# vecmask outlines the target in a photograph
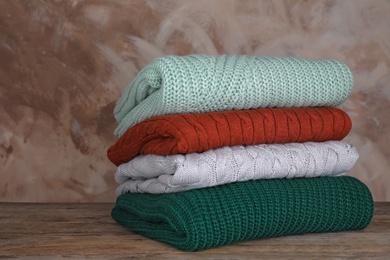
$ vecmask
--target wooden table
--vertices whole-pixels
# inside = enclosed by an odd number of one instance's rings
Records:
[[[108,203],[92,204],[30,204],[0,203],[0,257],[27,257],[31,259],[50,259],[62,257],[80,258],[121,259],[127,258],[158,259],[260,259],[332,259],[336,258],[371,259],[390,259],[390,203],[376,203],[375,210],[375,215],[369,227],[365,230],[334,233],[300,235],[243,242],[195,253],[188,253],[179,251],[165,244],[151,240],[135,234],[115,223],[110,216],[110,211],[113,205]]]

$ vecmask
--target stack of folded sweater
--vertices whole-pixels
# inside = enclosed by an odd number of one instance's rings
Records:
[[[344,102],[352,91],[353,77],[347,66],[334,60],[309,60],[286,57],[220,56],[193,55],[189,56],[168,56],[156,59],[148,65],[138,74],[117,103],[114,113],[119,125],[114,133],[120,138],[108,149],[108,157],[118,168],[115,177],[119,184],[116,203],[111,216],[119,223],[144,236],[167,243],[185,251],[197,251],[245,240],[306,233],[364,229],[369,223],[373,214],[373,202],[371,194],[367,187],[357,179],[345,175],[354,165],[358,157],[357,151],[352,145],[341,141],[351,130],[351,121],[347,114],[336,107]]]

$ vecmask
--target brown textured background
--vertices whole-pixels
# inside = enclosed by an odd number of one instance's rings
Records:
[[[373,193],[376,201],[390,201],[390,81],[390,1],[331,0],[315,1],[255,1],[214,1],[204,0],[192,1],[170,0],[163,1],[91,0],[51,0],[23,1],[0,0],[0,201],[55,202],[113,201],[115,197],[114,167],[106,158],[106,150],[115,140],[113,133],[116,123],[112,114],[115,103],[127,85],[140,69],[155,57],[170,54],[208,53],[213,54],[285,55],[307,58],[333,58],[347,63],[353,72],[355,80],[353,93],[341,108],[348,112],[353,122],[353,129],[346,140],[358,147],[360,159],[351,173],[367,184]]]

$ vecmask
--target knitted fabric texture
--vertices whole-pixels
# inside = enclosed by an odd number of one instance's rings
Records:
[[[250,109],[264,107],[292,107],[315,106],[337,106],[343,103],[351,93],[353,82],[352,73],[345,64],[332,60],[309,60],[285,57],[226,56],[192,55],[188,56],[167,56],[156,59],[146,66],[135,78],[118,101],[114,111],[115,116],[119,124],[114,134],[121,136],[126,130],[139,122],[151,117],[168,114],[217,111]]]
[[[258,179],[285,178],[331,176],[337,176],[342,175],[351,170],[358,158],[358,154],[355,148],[351,145],[341,141],[329,141],[321,143],[308,142],[304,143],[271,144],[225,147],[207,151],[203,153],[195,153],[183,155],[170,155],[166,156],[156,155],[140,155],[129,162],[118,167],[115,178],[120,185],[117,189],[117,196],[129,192],[168,193],[213,186],[234,182]]]
[[[153,154],[164,155],[171,154],[201,152],[226,146],[247,145],[252,145],[265,143],[314,142],[320,142],[330,140],[342,140],[349,132],[352,125],[349,116],[340,109],[329,107],[312,108],[307,106],[300,108],[284,108],[224,111],[195,114],[180,114],[161,116],[148,119],[127,130],[125,134],[118,139],[116,143],[108,149],[107,156],[116,166],[129,161],[139,154]]]
[[[373,200],[370,192],[364,184],[355,178],[347,176],[329,177],[263,180],[239,182],[218,186],[175,193],[160,194],[130,193],[119,196],[111,214],[114,220],[133,231],[152,239],[164,242],[185,251],[197,251],[233,243],[240,241],[306,233],[317,233],[363,229],[368,225],[373,215]]]

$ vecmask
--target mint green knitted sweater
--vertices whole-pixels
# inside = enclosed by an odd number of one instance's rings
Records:
[[[239,182],[206,188],[167,194],[153,194],[127,193],[117,198],[116,204],[112,211],[112,218],[122,225],[146,237],[167,243],[182,250],[189,251],[196,251],[247,240],[305,233],[330,232],[346,230],[356,230],[365,228],[369,223],[373,215],[373,200],[370,192],[365,185],[353,177],[345,176],[341,177],[329,177],[263,180]]]
[[[344,102],[351,92],[353,81],[352,74],[345,64],[332,60],[309,60],[287,57],[225,56],[192,55],[188,56],[167,56],[156,59],[145,67],[128,87],[118,101],[114,111],[116,119],[120,123],[115,132],[116,136],[121,136],[126,130],[137,123],[154,116],[181,113],[200,113],[214,111],[249,109],[264,107],[291,107],[314,106],[337,106]]]

